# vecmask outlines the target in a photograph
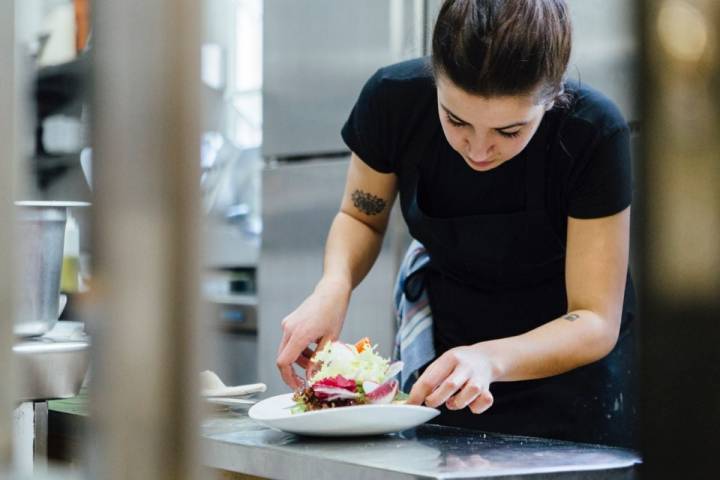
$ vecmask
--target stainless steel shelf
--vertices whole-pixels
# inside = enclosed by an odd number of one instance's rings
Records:
[[[226,294],[207,294],[203,295],[204,300],[215,304],[232,305],[236,305],[253,307],[257,307],[258,303],[257,297],[255,295],[245,294],[237,294],[230,293]]]
[[[225,268],[248,267],[255,268],[258,263],[260,248],[260,238],[254,239],[243,233],[238,226],[216,222],[209,222],[204,231],[203,263],[206,268]]]

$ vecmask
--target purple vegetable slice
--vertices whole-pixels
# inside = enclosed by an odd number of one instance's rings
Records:
[[[370,392],[366,392],[366,397],[371,404],[388,404],[392,402],[397,393],[399,384],[397,380],[391,379],[380,385]]]

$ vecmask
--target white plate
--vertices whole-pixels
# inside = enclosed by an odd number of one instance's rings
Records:
[[[357,436],[382,434],[402,431],[425,423],[439,414],[438,410],[429,407],[399,404],[371,405],[332,408],[309,412],[292,414],[290,410],[294,404],[291,393],[265,399],[249,409],[249,417],[268,427],[292,433],[315,436]]]

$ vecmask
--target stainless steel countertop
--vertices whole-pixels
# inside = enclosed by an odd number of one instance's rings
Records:
[[[515,436],[492,434],[426,424],[403,433],[376,437],[327,439],[303,437],[271,430],[254,422],[241,411],[213,415],[203,423],[204,464],[215,468],[268,478],[287,479],[311,478],[315,480],[383,479],[454,479],[485,478],[519,479],[532,476],[532,480],[547,479],[635,479],[635,465],[641,461],[637,453],[624,449]]]
[[[18,373],[16,377],[16,398],[22,400],[40,400],[72,397],[78,394],[89,366],[89,339],[84,333],[83,324],[78,322],[59,321],[52,330],[41,337],[20,340],[12,348]]]

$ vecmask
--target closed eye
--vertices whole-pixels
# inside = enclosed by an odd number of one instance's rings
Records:
[[[451,116],[446,114],[447,121],[454,126],[460,127],[464,126],[468,125],[467,124],[456,119]]]
[[[449,112],[446,112],[446,118],[448,122],[452,125],[456,127],[464,127],[470,125],[465,122],[459,120],[450,115]],[[506,138],[514,138],[519,136],[521,129],[511,132],[504,131],[500,129],[495,130],[502,136]]]
[[[520,130],[515,131],[513,132],[509,132],[498,130],[497,131],[498,133],[504,137],[509,138],[513,138],[517,137],[520,133]]]

